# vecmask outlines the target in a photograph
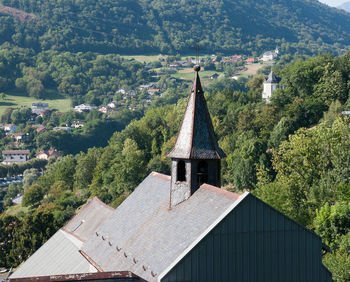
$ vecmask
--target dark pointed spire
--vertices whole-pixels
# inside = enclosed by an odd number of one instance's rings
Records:
[[[187,159],[220,159],[225,157],[225,155],[218,145],[215,135],[205,99],[198,72],[200,71],[200,66],[195,66],[194,69],[196,73],[193,85],[181,125],[174,148],[169,152],[168,157],[172,158]]]
[[[278,80],[273,72],[273,71],[272,69],[269,75],[266,79],[265,81],[269,83],[278,83]]]

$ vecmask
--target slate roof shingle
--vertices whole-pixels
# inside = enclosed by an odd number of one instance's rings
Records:
[[[108,206],[95,197],[86,204],[82,206],[76,215],[63,227],[59,230],[43,245],[16,270],[11,276],[11,278],[18,278],[38,276],[55,275],[96,272],[97,270],[81,255],[79,251],[86,239],[91,236],[101,223],[113,213],[114,209]]]
[[[109,271],[117,269],[130,271],[148,281],[156,281],[158,275],[162,272],[172,263],[241,196],[206,184],[201,186],[190,198],[173,208],[169,210],[169,197],[170,177],[152,172],[98,229],[96,233],[83,244],[82,251],[104,271]]]

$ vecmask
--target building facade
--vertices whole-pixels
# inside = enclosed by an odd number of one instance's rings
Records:
[[[16,163],[26,162],[29,158],[30,151],[28,150],[3,150],[2,153],[3,159],[2,163],[7,165],[11,164]]]
[[[34,113],[38,115],[48,110],[49,108],[49,104],[47,103],[42,103],[38,102],[40,103],[32,103],[32,108],[31,106],[32,112],[33,113]]]

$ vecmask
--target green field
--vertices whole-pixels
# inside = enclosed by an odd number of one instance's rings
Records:
[[[31,97],[25,96],[21,96],[24,94],[19,92],[13,91],[9,91],[4,93],[6,94],[5,100],[0,100],[0,117],[4,113],[6,108],[10,107],[14,108],[25,107],[31,107],[32,103],[40,102],[44,102],[49,104],[49,109],[56,109],[61,112],[66,112],[72,109],[71,102],[70,98],[57,97],[53,91],[49,92],[51,99],[42,100]]]
[[[27,214],[28,213],[30,208],[28,207],[22,207],[22,205],[15,205],[10,207],[6,210],[6,214],[11,215],[16,215],[20,213],[25,214]]]
[[[191,68],[186,68],[188,69],[181,70],[171,76],[179,79],[192,80],[194,77],[194,70]],[[222,72],[212,71],[200,71],[200,77],[203,79],[209,78],[209,76],[215,73],[217,73],[219,76],[224,74]]]
[[[150,62],[156,61],[162,58],[166,59],[166,56],[162,55],[158,54],[160,55],[149,55],[151,56],[143,55],[139,55],[121,56],[121,57],[125,59],[135,59],[136,61],[145,62],[147,63]]]

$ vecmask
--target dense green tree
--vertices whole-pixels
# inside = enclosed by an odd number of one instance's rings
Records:
[[[339,246],[337,250],[332,250],[332,252],[326,255],[323,262],[326,266],[332,273],[332,277],[334,281],[339,282],[350,281],[350,271],[349,273],[350,265],[350,231],[346,235],[342,236],[339,240]]]
[[[342,187],[343,183],[348,183],[349,153],[349,137],[350,133],[347,119],[342,119],[338,118],[331,127],[327,127],[326,124],[322,124],[313,129],[300,129],[294,135],[290,135],[288,141],[284,141],[274,153],[273,162],[273,168],[277,172],[276,183],[280,184],[282,189],[286,189],[281,195],[288,194],[286,205],[290,208],[286,213],[293,218],[304,224],[310,223],[310,213],[316,208],[320,208],[325,203],[341,199],[341,193],[335,194],[337,187]],[[268,188],[262,187],[263,190]],[[339,195],[338,199],[335,195]]]
[[[2,214],[0,216],[0,264],[5,267],[11,267],[13,264],[9,261],[8,257],[12,248],[12,243],[13,245],[14,238],[13,238],[17,228],[20,223],[20,220],[16,217],[10,215]]]
[[[39,170],[35,168],[30,168],[32,169],[26,169],[23,173],[23,188],[26,188],[32,185],[37,179],[40,175],[40,174]]]
[[[11,249],[7,257],[9,265],[17,265],[27,258],[33,253],[55,233],[58,228],[57,224],[52,213],[50,209],[46,209],[41,207],[31,215],[27,215],[20,223],[15,233],[14,231]]]
[[[62,181],[64,182],[72,189],[74,181],[74,176],[76,169],[76,159],[71,155],[69,155],[62,158],[61,158],[56,161],[51,169],[54,173],[54,181]]]
[[[316,216],[313,223],[315,230],[322,238],[324,242],[328,245],[332,247],[336,247],[339,239],[344,235],[348,234],[350,231],[350,202],[344,203],[337,202],[335,205],[331,206],[327,203],[318,211],[316,212]]]
[[[43,189],[39,186],[40,185],[35,184],[28,188],[27,188],[25,192],[23,197],[22,204],[24,206],[32,206],[38,204],[43,199],[44,193]]]
[[[74,187],[78,189],[87,189],[90,184],[92,180],[94,173],[95,168],[102,155],[103,151],[102,149],[92,148],[91,147],[86,154],[82,153],[80,154],[76,157],[77,161],[76,170],[75,169],[74,180]]]

